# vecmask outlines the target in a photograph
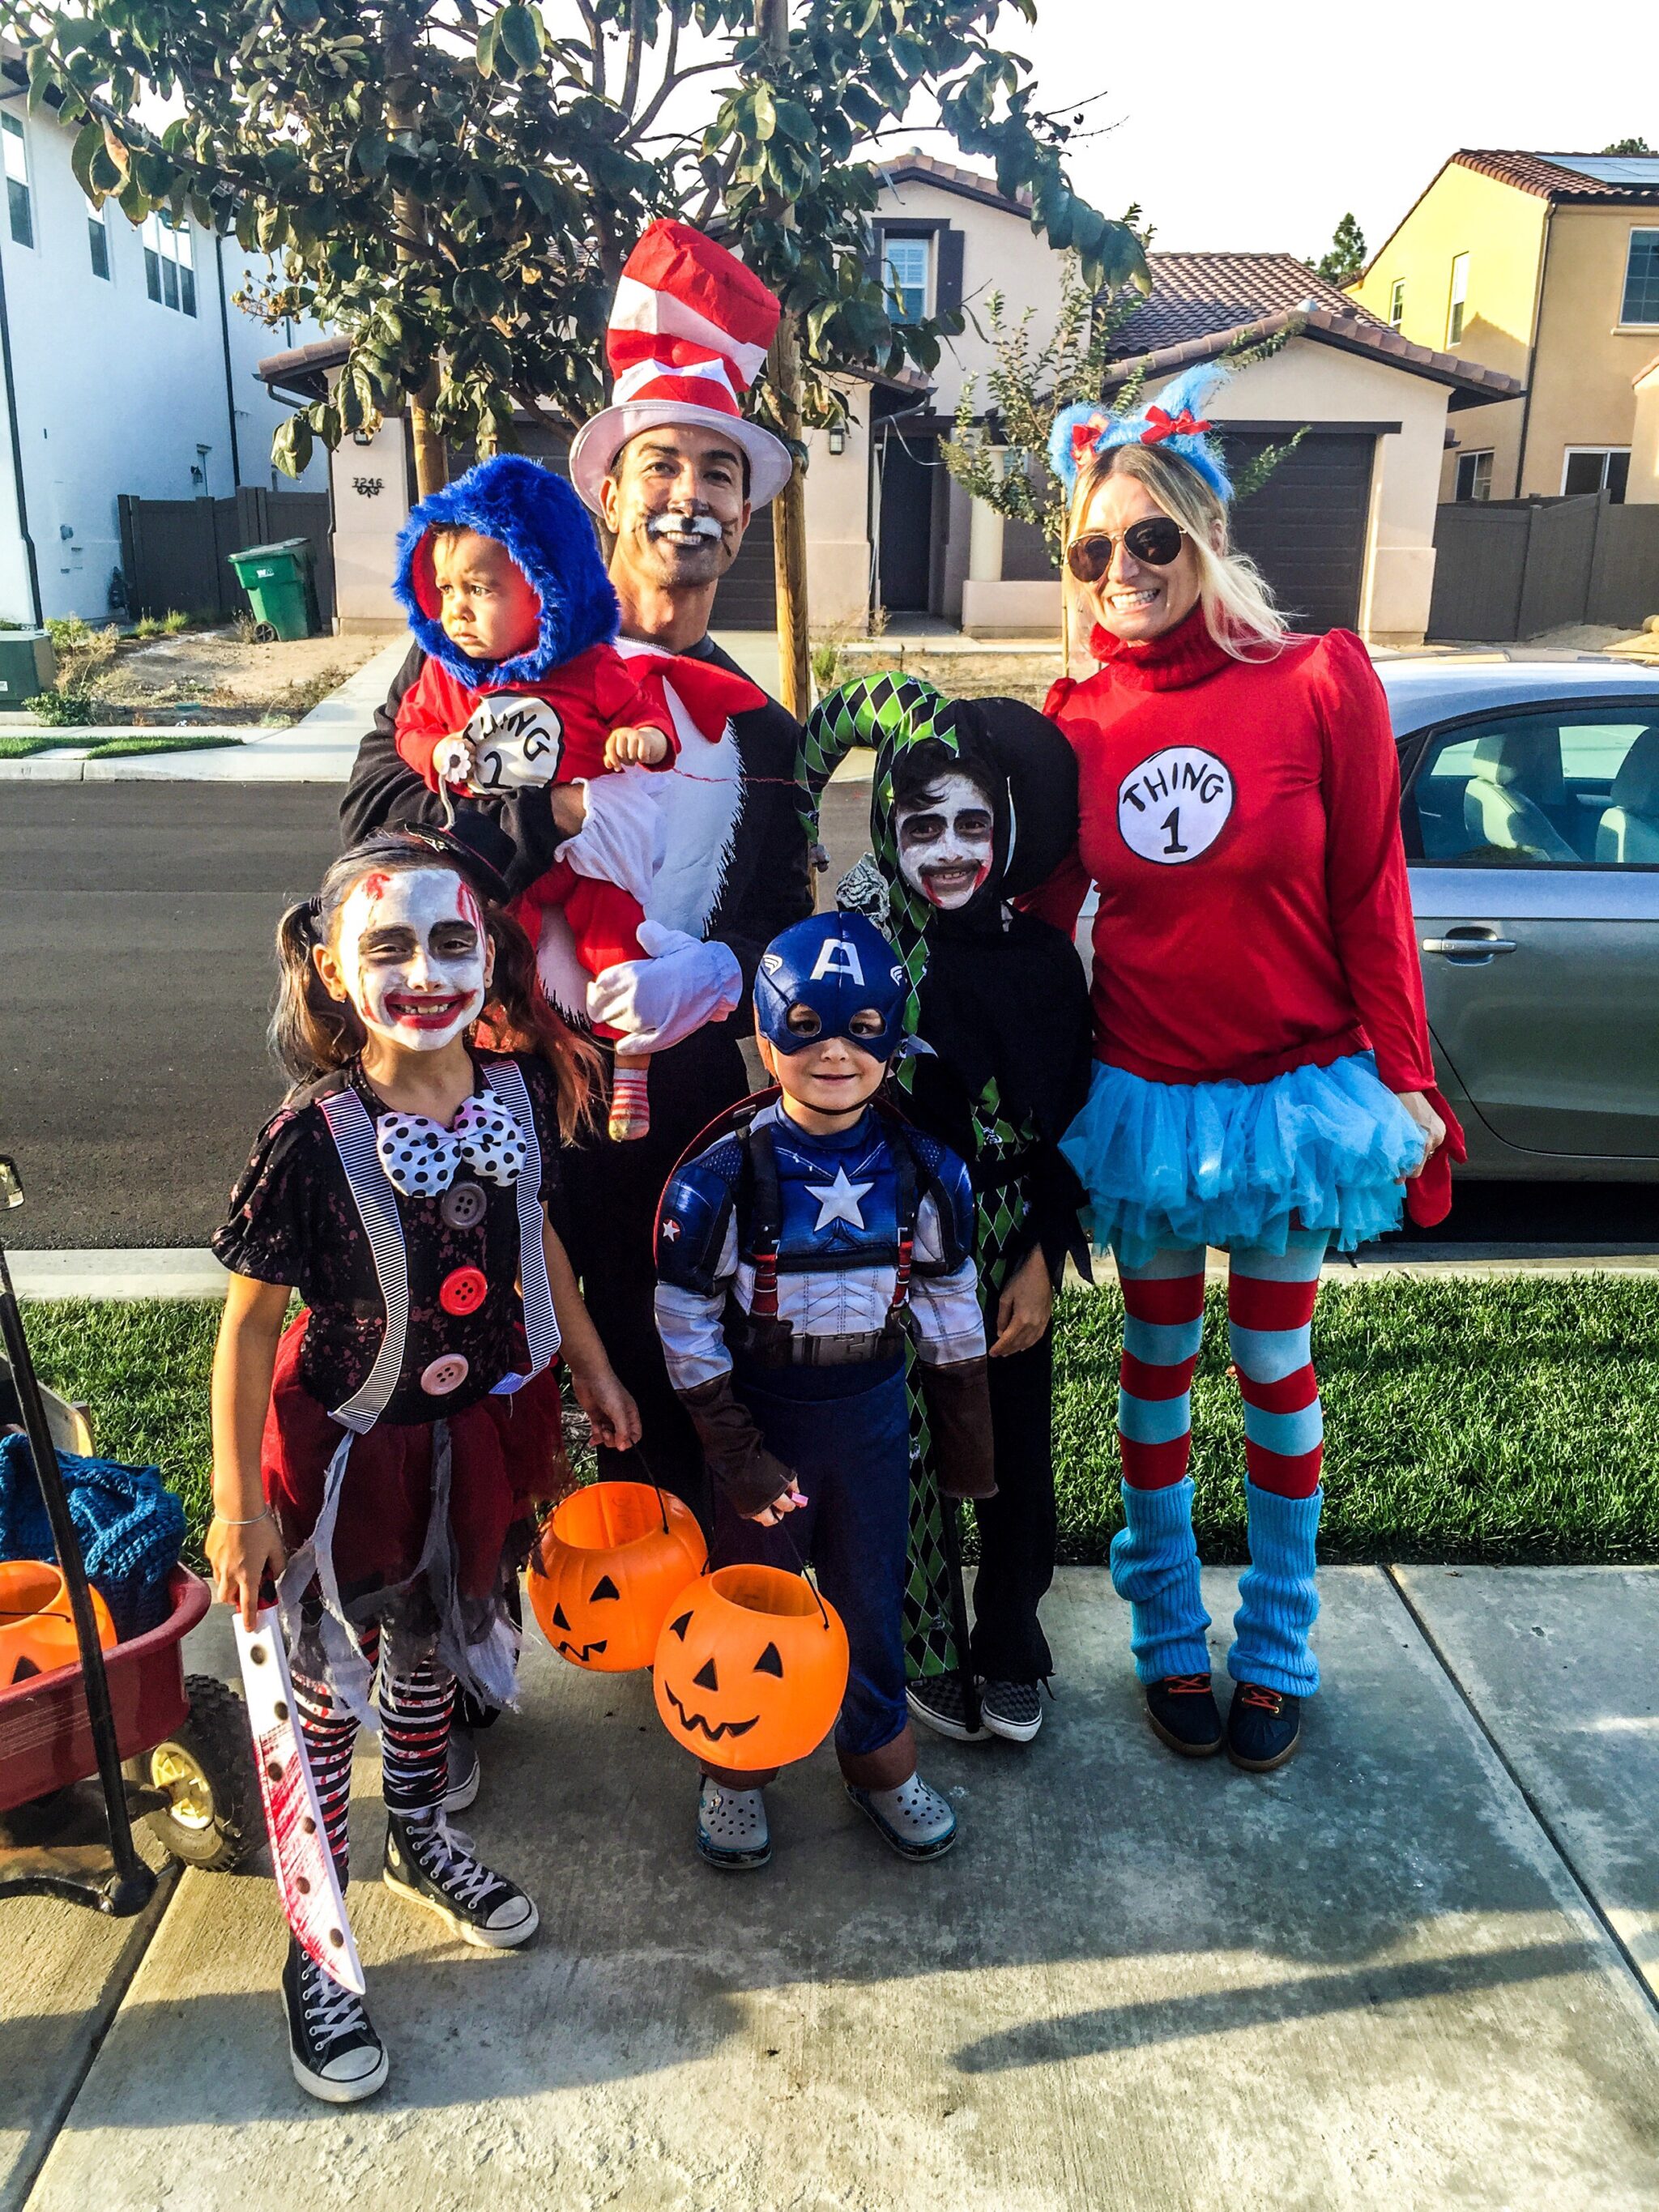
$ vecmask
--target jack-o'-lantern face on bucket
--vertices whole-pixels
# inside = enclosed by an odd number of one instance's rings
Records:
[[[644,1484],[609,1481],[590,1485],[562,1501],[544,1528],[539,1551],[527,1579],[532,1607],[544,1632],[561,1657],[593,1671],[629,1671],[650,1665],[664,1620],[672,1602],[702,1571],[708,1552],[696,1517],[681,1501]]]
[[[79,1650],[69,1595],[63,1575],[55,1564],[27,1560],[0,1563],[0,1690],[79,1662]],[[116,1641],[114,1627],[106,1603],[99,1590],[89,1590],[100,1646],[108,1650]]]
[[[687,1589],[683,1603],[672,1608],[655,1652],[654,1687],[658,1710],[671,1735],[688,1750],[721,1768],[763,1772],[805,1757],[819,1744],[834,1723],[845,1692],[848,1664],[848,1638],[839,1617],[801,1576],[758,1565],[722,1568]]]

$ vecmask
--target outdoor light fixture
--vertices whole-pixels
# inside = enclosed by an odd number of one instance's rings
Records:
[[[847,439],[846,428],[843,422],[836,422],[830,426],[827,434],[828,450],[831,455],[841,455],[845,452]]]

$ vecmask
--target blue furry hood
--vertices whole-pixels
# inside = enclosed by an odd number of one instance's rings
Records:
[[[536,683],[594,644],[613,641],[619,624],[619,605],[605,571],[592,523],[578,496],[565,480],[531,459],[508,453],[483,462],[414,507],[399,538],[394,591],[422,650],[471,690]],[[440,527],[468,529],[502,543],[540,598],[543,608],[535,647],[505,661],[474,661],[447,637],[441,626],[428,533]]]

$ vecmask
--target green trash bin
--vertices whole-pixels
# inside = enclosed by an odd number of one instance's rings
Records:
[[[309,538],[299,538],[235,551],[229,557],[239,583],[248,594],[256,623],[255,635],[260,641],[292,641],[319,634],[321,628],[315,589],[313,547]]]

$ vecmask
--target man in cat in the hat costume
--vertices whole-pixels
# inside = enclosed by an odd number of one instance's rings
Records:
[[[707,1484],[696,1438],[668,1382],[654,1323],[652,1233],[656,1206],[671,1167],[697,1132],[749,1090],[739,1046],[761,949],[813,907],[806,842],[793,800],[799,725],[770,699],[732,720],[720,745],[697,747],[697,780],[674,772],[653,778],[667,848],[645,910],[683,939],[666,956],[610,969],[593,986],[592,1016],[643,1033],[653,1052],[651,1135],[623,1146],[597,1138],[568,1182],[574,1214],[568,1242],[603,1340],[641,1412],[644,1449],[654,1477],[706,1513]],[[707,635],[718,584],[732,562],[753,513],[789,479],[789,449],[741,411],[780,316],[778,300],[726,249],[684,224],[659,221],[634,246],[619,283],[606,342],[613,402],[581,427],[570,451],[570,478],[610,540],[608,570],[622,605],[621,651],[682,655],[737,669]],[[397,755],[393,733],[398,702],[422,665],[414,648],[362,744],[341,811],[348,843],[387,824],[438,824],[443,803]],[[516,891],[542,875],[579,818],[542,787],[517,792],[477,832],[505,836],[488,854]],[[609,776],[595,811],[628,780]],[[722,1021],[709,1017],[735,1000],[739,1013]],[[636,1462],[601,1470],[638,1478]]]

